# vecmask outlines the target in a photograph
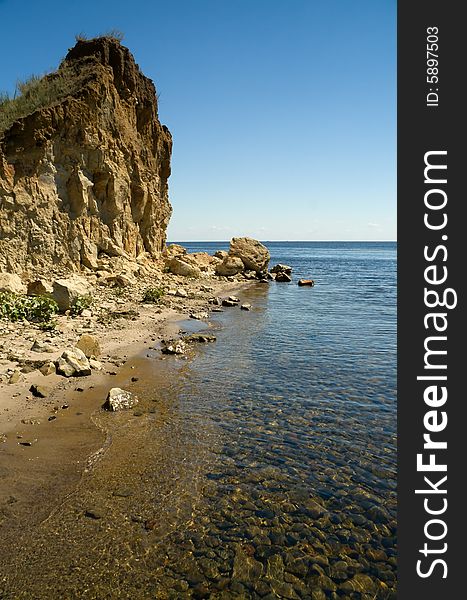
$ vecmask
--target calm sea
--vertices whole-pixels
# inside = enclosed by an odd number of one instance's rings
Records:
[[[396,517],[396,243],[266,242],[271,254],[271,266],[279,262],[293,266],[293,283],[259,284],[239,296],[253,305],[251,313],[232,309],[218,315],[218,342],[204,349],[191,366],[190,383],[179,391],[182,403],[202,422],[215,422],[219,441],[217,468],[208,475],[213,484],[207,493],[205,537],[218,536],[228,547],[246,539],[252,546],[247,548],[267,571],[271,554],[280,554],[278,580],[295,585],[293,593],[307,595],[299,586],[305,581],[309,591],[314,585],[329,595],[333,590],[378,594],[370,597],[390,598],[395,593]],[[293,558],[322,554],[326,559],[306,575],[294,573],[284,579],[283,568]],[[228,248],[226,243],[184,243],[190,252]],[[296,283],[299,278],[314,278],[315,288],[299,288]],[[240,580],[239,594],[255,588],[253,582]],[[245,558],[244,571],[251,569]]]
[[[217,342],[197,345],[194,360],[162,356],[157,348],[127,361],[118,383],[138,392],[140,410],[119,413],[95,412],[95,421],[112,441],[104,456],[39,527],[24,531],[11,558],[5,598],[79,598],[192,599],[396,600],[396,247],[394,243],[273,243],[268,243],[272,264],[280,262],[294,267],[292,283],[253,283],[237,294],[253,308],[249,312],[234,308],[210,315]],[[191,251],[227,249],[227,243],[183,243]],[[314,278],[314,288],[298,288],[298,278]],[[180,325],[185,329],[208,326],[192,319]],[[131,377],[143,364],[145,376]],[[97,507],[99,519],[85,516]]]

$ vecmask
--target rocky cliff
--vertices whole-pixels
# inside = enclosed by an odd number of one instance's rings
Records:
[[[0,134],[0,271],[19,273],[57,266],[73,270],[98,269],[101,256],[118,256],[134,259],[145,253],[156,257],[164,247],[166,229],[171,213],[168,195],[172,141],[170,131],[158,121],[156,92],[152,81],[142,74],[129,50],[109,36],[79,42],[70,50],[57,71],[40,82],[52,90],[51,100],[28,114],[17,119]]]

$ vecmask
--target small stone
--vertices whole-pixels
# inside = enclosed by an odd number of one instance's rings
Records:
[[[133,382],[137,382],[139,379],[138,377],[134,376],[131,378],[132,383]]]
[[[91,374],[91,368],[88,360],[83,352],[78,348],[73,348],[73,349],[64,351],[63,353],[56,363],[57,367],[57,373],[66,376],[64,377],[79,376],[86,376]]]
[[[35,439],[22,439],[18,444],[26,447],[30,447],[34,445],[39,440]]]
[[[306,286],[313,287],[314,285],[314,280],[302,279],[301,278],[298,282],[298,286]]]
[[[184,354],[186,350],[186,346],[185,342],[181,339],[177,340],[163,340],[162,345],[161,352],[165,354]]]
[[[125,409],[130,409],[138,403],[138,398],[132,393],[128,391],[124,390],[120,388],[111,388],[108,393],[107,399],[103,406],[106,409],[112,411],[117,411]]]
[[[270,269],[271,274],[272,273],[285,273],[290,274],[292,271],[292,267],[288,265],[279,263]]]
[[[52,415],[48,417],[48,421],[52,421],[56,419],[57,417],[54,415]]]
[[[121,488],[114,490],[113,495],[117,497],[129,497],[133,495],[133,491],[129,488]]]
[[[176,291],[175,295],[178,297],[187,298],[188,296],[188,292],[183,288],[178,288]]]
[[[97,360],[91,358],[90,360],[89,358],[89,364],[91,368],[91,369],[99,371],[100,369],[101,371],[103,367],[101,362]]]
[[[43,365],[39,370],[44,376],[48,376],[56,373],[56,367],[54,363],[52,362],[48,362]]]
[[[98,507],[90,507],[85,510],[85,516],[89,518],[97,520],[103,518],[105,514],[104,510],[102,508]]]
[[[55,351],[54,348],[47,344],[43,344],[41,343],[37,340],[35,340],[31,348],[31,351],[41,353],[45,352],[52,353]]]
[[[76,348],[80,349],[84,354],[88,358],[96,358],[101,355],[101,350],[99,340],[94,336],[84,333],[86,334],[82,334],[79,340],[76,345]]]
[[[216,336],[208,334],[203,334],[199,333],[201,334],[193,334],[185,338],[185,341],[190,342],[204,343],[208,343],[215,342],[216,340]]]
[[[197,320],[204,320],[208,318],[209,316],[207,312],[198,312],[196,313],[192,313],[190,314],[190,318]]]
[[[238,303],[236,302],[234,302],[228,299],[223,299],[222,302],[222,306],[231,307],[237,306]]]
[[[287,273],[283,272],[279,272],[276,274],[275,281],[278,282],[291,282],[292,280],[291,276]]]
[[[367,514],[369,519],[376,523],[386,523],[390,521],[390,515],[388,511],[383,507],[377,505],[373,505],[368,509]]]
[[[19,382],[21,380],[22,376],[21,371],[17,369],[10,375],[10,377],[8,383],[11,384],[15,384]]]
[[[49,395],[50,391],[48,387],[36,384],[33,384],[28,390],[32,392],[33,396],[41,398],[45,398]]]
[[[240,306],[241,310],[248,311],[252,310],[251,309],[251,304],[247,303],[245,303]]]

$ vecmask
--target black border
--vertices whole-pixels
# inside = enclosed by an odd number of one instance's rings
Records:
[[[432,600],[466,598],[467,593],[463,570],[467,576],[461,544],[466,526],[466,502],[463,493],[467,436],[467,422],[463,418],[463,405],[466,400],[461,374],[467,367],[464,337],[467,332],[463,310],[465,291],[463,260],[467,253],[463,242],[467,237],[467,229],[463,217],[467,200],[463,186],[466,131],[464,117],[467,106],[462,90],[465,86],[465,51],[463,47],[467,38],[467,28],[461,15],[463,4],[450,0],[438,1],[428,0],[411,2],[407,0],[398,4],[398,325],[398,516],[399,538],[398,573],[398,598]],[[416,456],[423,448],[423,416],[428,409],[423,400],[424,383],[416,380],[423,373],[425,329],[423,319],[427,310],[424,304],[424,271],[427,265],[423,254],[425,245],[437,246],[442,233],[430,231],[424,226],[424,195],[427,189],[424,179],[424,154],[432,150],[447,150],[447,165],[448,223],[446,228],[448,257],[444,264],[449,268],[447,286],[455,289],[458,296],[458,307],[448,311],[447,352],[448,400],[445,407],[448,415],[448,426],[438,439],[447,439],[448,447],[441,456],[448,466],[447,492],[448,508],[443,516],[449,530],[444,540],[448,545],[446,554],[437,556],[445,559],[448,567],[447,579],[442,578],[443,568],[436,568],[431,576],[424,579],[417,575],[416,564],[425,540],[423,528],[428,518],[423,507],[423,497],[414,493],[423,483],[423,474],[417,473]],[[427,27],[439,27],[439,84],[439,107],[426,106],[426,95],[430,86],[426,81]]]

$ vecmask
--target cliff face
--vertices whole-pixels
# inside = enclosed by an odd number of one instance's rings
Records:
[[[80,41],[71,49],[55,74],[47,76],[52,86],[58,79],[70,89],[67,95],[14,122],[0,137],[0,270],[20,273],[31,268],[58,266],[74,270],[99,268],[99,255],[120,256],[134,259],[144,251],[155,257],[164,247],[166,229],[171,213],[168,195],[172,141],[170,131],[158,121],[156,92],[152,81],[142,74],[129,51],[115,39],[106,37],[87,41]]]

